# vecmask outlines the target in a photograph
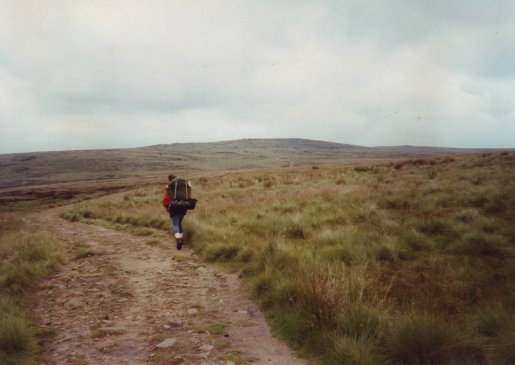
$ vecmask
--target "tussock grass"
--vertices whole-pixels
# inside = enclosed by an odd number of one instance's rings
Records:
[[[14,304],[8,306],[4,303],[2,306],[4,311],[0,317],[0,359],[2,363],[11,364],[28,363],[32,354],[35,350],[34,335],[31,322],[24,313],[17,310]]]
[[[357,338],[376,339],[381,326],[381,322],[386,319],[382,318],[383,314],[384,313],[377,308],[369,308],[363,303],[351,304],[348,308],[340,310],[336,319],[336,322],[340,333],[346,337]]]
[[[492,350],[491,361],[500,364],[510,364],[514,363],[515,359],[515,308],[509,308],[498,304],[487,308],[476,314],[473,322],[478,333],[484,337],[486,345]]]
[[[511,320],[515,301],[514,265],[515,223],[515,152],[413,160],[355,166],[320,165],[202,177],[193,186],[199,202],[197,209],[185,217],[186,239],[202,257],[239,271],[257,300],[265,311],[275,332],[324,364],[427,364],[482,363],[509,363],[513,357],[513,326],[503,325]],[[169,218],[160,206],[162,189],[140,190],[84,202],[65,214],[66,218],[128,225],[137,228],[170,230]]]
[[[507,308],[498,305],[498,306],[488,308],[481,312],[477,314],[476,323],[478,332],[488,337],[500,336],[508,328],[515,322],[515,313],[507,310]]]
[[[334,341],[333,348],[328,353],[326,363],[337,364],[362,365],[373,365],[383,363],[382,359],[377,355],[370,351],[370,349],[378,345],[370,338],[366,337],[339,337]]]
[[[31,319],[26,312],[26,295],[29,289],[33,288],[41,278],[57,268],[63,262],[64,258],[62,247],[54,240],[25,226],[22,221],[14,215],[0,217],[0,364],[21,364],[30,363],[35,355],[36,349],[35,331]]]
[[[456,339],[453,330],[434,317],[422,314],[417,314],[404,317],[390,323],[383,335],[384,346],[383,350],[385,357],[393,363],[400,364],[442,364],[450,361],[454,352],[453,347],[456,343]]]

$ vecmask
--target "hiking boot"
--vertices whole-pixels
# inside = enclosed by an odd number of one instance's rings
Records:
[[[177,250],[181,250],[182,248],[183,243],[183,239],[181,238],[177,238],[176,241],[176,246]]]

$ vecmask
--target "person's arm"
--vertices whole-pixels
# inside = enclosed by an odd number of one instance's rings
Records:
[[[162,204],[165,209],[167,209],[171,202],[171,198],[170,197],[167,189],[165,188],[164,196],[163,197]]]

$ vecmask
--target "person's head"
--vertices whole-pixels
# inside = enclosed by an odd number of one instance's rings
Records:
[[[171,173],[168,175],[168,181],[172,181],[175,177],[176,179],[176,175],[175,175]]]

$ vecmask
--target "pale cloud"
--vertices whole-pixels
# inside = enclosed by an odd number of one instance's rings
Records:
[[[466,147],[514,147],[515,127],[514,97],[515,83],[515,5],[510,1],[489,2],[483,1],[416,2],[405,0],[364,2],[360,1],[150,1],[22,1],[0,1],[0,152],[135,146],[163,143],[222,140],[241,138],[300,137],[369,145],[409,144]]]

